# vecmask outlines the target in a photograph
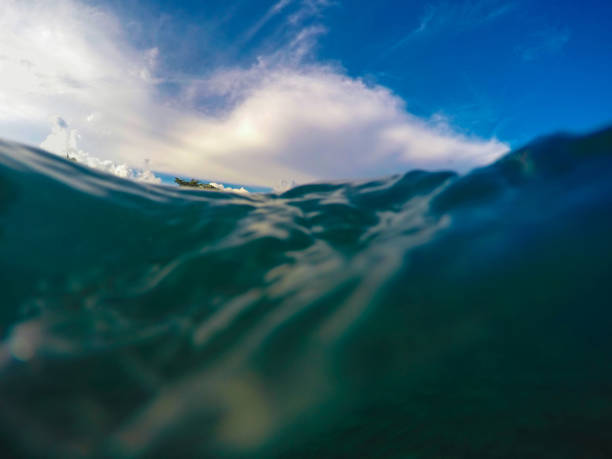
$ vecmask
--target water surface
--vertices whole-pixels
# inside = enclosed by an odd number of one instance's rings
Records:
[[[612,129],[581,137],[561,135],[539,140],[470,175],[417,171],[376,180],[305,185],[281,194],[238,195],[140,184],[105,175],[41,151],[0,141],[0,444],[5,457],[199,457],[604,458],[612,455]]]

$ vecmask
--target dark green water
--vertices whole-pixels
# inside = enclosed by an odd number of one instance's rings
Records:
[[[3,457],[109,457],[132,458],[217,457],[612,458],[612,129],[584,137],[558,136],[538,141],[466,176],[416,171],[380,180],[301,186],[280,195],[240,195],[141,185],[107,176],[37,150],[0,141],[0,445]]]

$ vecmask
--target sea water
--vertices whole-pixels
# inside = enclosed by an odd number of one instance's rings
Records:
[[[536,141],[494,163],[461,176],[449,171],[415,171],[381,179],[310,184],[279,193],[246,195],[141,184],[106,175],[36,149],[0,141],[0,448],[3,457],[204,457],[603,458],[612,456],[612,132],[611,128],[588,136],[557,135]]]

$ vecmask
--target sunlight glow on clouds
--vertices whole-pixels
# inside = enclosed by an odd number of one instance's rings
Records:
[[[64,154],[68,150],[87,161],[133,179],[139,174],[132,169],[148,160],[153,170],[218,181],[269,186],[326,179],[366,177],[402,172],[412,168],[450,168],[461,171],[490,162],[509,149],[500,141],[475,139],[457,133],[443,123],[420,119],[408,113],[402,100],[384,87],[369,85],[358,79],[347,77],[340,69],[305,59],[323,28],[312,24],[299,30],[293,41],[275,55],[261,56],[254,66],[219,69],[204,78],[181,79],[180,104],[164,99],[156,88],[159,83],[173,80],[173,75],[158,75],[157,62],[165,57],[156,48],[138,50],[128,44],[118,18],[107,12],[70,0],[49,2],[8,0],[0,15],[0,135],[18,130],[21,140]],[[216,98],[224,101],[224,110],[215,115],[204,114],[195,101]],[[304,3],[304,11],[319,15],[319,8],[328,2],[312,0]],[[43,139],[38,134],[45,126],[49,135]],[[297,20],[294,11],[288,21]]]

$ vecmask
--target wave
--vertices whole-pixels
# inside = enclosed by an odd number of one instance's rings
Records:
[[[33,148],[1,140],[0,149],[0,443],[9,456],[25,457],[338,457],[351,456],[420,457],[606,457],[612,453],[612,366],[608,365],[612,345],[610,300],[612,292],[612,128],[585,136],[558,135],[541,139],[469,174],[417,171],[379,179],[302,185],[281,194],[199,191],[123,180]]]

